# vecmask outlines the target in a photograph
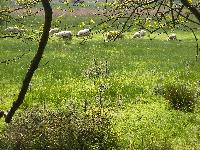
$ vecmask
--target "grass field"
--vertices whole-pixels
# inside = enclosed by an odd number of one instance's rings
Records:
[[[166,41],[166,34],[156,35],[158,34],[150,35],[156,39],[151,40],[147,37],[140,39],[131,39],[132,32],[125,33],[125,38],[114,42],[104,42],[102,34],[96,34],[84,44],[80,44],[81,40],[76,38],[69,42],[53,37],[49,39],[42,61],[31,82],[30,87],[20,111],[26,110],[31,107],[40,105],[45,109],[64,111],[69,106],[76,105],[81,113],[83,109],[82,105],[86,99],[90,106],[97,106],[109,111],[112,116],[111,119],[112,132],[116,133],[119,141],[120,149],[188,149],[200,149],[200,107],[198,94],[199,90],[200,71],[200,57],[196,62],[196,44],[191,33],[185,31],[177,30],[177,37],[182,41]],[[23,79],[34,53],[37,49],[37,41],[24,42],[20,39],[12,39],[6,38],[0,40],[0,61],[11,60],[0,64],[0,101],[0,109],[8,110],[18,94]],[[193,112],[186,112],[179,110],[175,110],[161,93],[165,85],[183,85],[192,92],[196,93],[194,98],[196,102]],[[1,120],[1,128],[4,128],[3,120]],[[184,90],[182,94],[188,92]],[[198,31],[198,39],[200,32]],[[25,55],[20,58],[23,53]],[[80,20],[84,18],[80,17]]]

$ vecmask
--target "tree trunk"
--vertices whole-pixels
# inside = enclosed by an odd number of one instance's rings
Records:
[[[52,15],[52,10],[50,5],[49,0],[41,0],[44,8],[45,16],[45,21],[43,29],[43,33],[40,40],[38,49],[33,59],[32,60],[27,72],[23,81],[23,83],[17,99],[13,104],[10,110],[6,116],[5,114],[5,121],[6,123],[10,123],[15,112],[20,106],[23,102],[29,86],[29,84],[36,69],[37,69],[41,59],[46,45],[48,40],[50,27],[51,27]]]

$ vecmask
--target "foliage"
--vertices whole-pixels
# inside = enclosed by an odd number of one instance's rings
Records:
[[[157,95],[161,95],[168,101],[170,105],[173,109],[182,111],[187,112],[193,112],[197,103],[198,94],[198,86],[193,85],[192,87],[190,84],[190,86],[186,83],[182,83],[174,81],[174,82],[171,81],[166,83],[162,81],[162,82],[156,84],[156,86],[154,86],[154,93]]]
[[[1,137],[0,144],[0,148],[5,149],[69,149],[73,150],[78,149],[90,150],[91,149],[118,149],[117,136],[112,131],[110,123],[110,117],[109,112],[102,111],[98,108],[92,108],[86,112],[80,114],[77,110],[63,111],[62,112],[49,110],[44,110],[37,108],[33,108],[30,110],[25,111],[16,117],[15,118],[12,123],[7,126],[4,132]]]
[[[192,112],[194,111],[195,103],[196,103],[195,92],[187,87],[186,85],[181,85],[183,84],[177,85],[172,84],[170,85],[166,85],[165,88],[164,96],[169,102],[173,109],[179,110],[187,112]]]
[[[101,62],[98,62],[95,58],[94,60],[94,64],[95,65],[91,66],[85,70],[84,75],[89,78],[92,79],[104,78],[108,77],[109,73],[108,64],[107,60],[105,63]]]
[[[9,17],[10,19],[10,14],[8,12],[8,1],[4,0],[1,0],[0,7],[0,24],[1,26],[4,22],[8,21]]]
[[[103,17],[103,21],[99,23],[102,27],[102,29],[105,33],[108,30],[117,28],[122,33],[126,31],[130,31],[130,30],[135,28],[139,30],[140,29],[146,29],[151,34],[158,31],[164,33],[168,36],[169,30],[173,31],[179,28],[189,31],[193,33],[194,39],[196,42],[196,58],[199,53],[199,43],[195,32],[193,27],[190,27],[190,22],[195,24],[200,25],[200,13],[198,9],[200,5],[199,1],[191,4],[188,0],[182,0],[178,2],[174,0],[167,1],[167,0],[138,1],[130,0],[119,0],[107,5],[109,6],[105,5],[105,9]]]

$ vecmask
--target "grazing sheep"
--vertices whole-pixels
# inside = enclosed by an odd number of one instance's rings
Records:
[[[141,30],[139,31],[134,33],[133,38],[140,38],[146,35],[146,31],[145,30]]]
[[[73,35],[71,31],[63,31],[56,33],[53,35],[60,37],[64,38],[62,39],[67,39],[71,40]]]
[[[20,29],[17,27],[9,27],[7,28],[3,31],[10,33],[15,33],[13,34],[21,33],[25,31],[25,29]]]
[[[77,34],[77,37],[89,37],[91,33],[91,29],[82,29],[84,30],[80,30]]]
[[[146,31],[145,30],[141,30],[139,31],[141,36],[145,36],[146,35]]]
[[[177,40],[176,34],[174,33],[170,34],[168,37],[168,41],[171,40]]]
[[[118,31],[111,31],[107,32],[106,36],[106,40],[112,40],[117,39],[121,39],[125,36],[123,34]]]
[[[59,32],[59,28],[54,28],[50,30],[49,33],[51,35],[52,35]]]
[[[140,32],[135,32],[133,36],[133,38],[140,38],[141,37]]]

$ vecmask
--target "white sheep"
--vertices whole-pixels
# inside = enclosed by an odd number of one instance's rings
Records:
[[[146,31],[145,30],[141,30],[139,31],[141,36],[141,37],[146,35]]]
[[[139,31],[134,33],[133,38],[140,38],[146,35],[146,31],[145,30],[141,30]]]
[[[57,33],[56,33],[53,35],[60,37],[64,39],[68,39],[71,40],[73,35],[71,31],[62,31]]]
[[[174,33],[170,34],[168,37],[168,41],[171,40],[177,40],[176,34]]]
[[[133,38],[140,38],[141,37],[140,32],[135,32],[133,36]]]
[[[52,35],[59,32],[59,28],[54,28],[50,30],[49,33],[51,35]]]
[[[89,29],[82,29],[84,30],[80,30],[77,34],[77,37],[89,37],[91,33],[91,30]]]
[[[10,33],[15,33],[15,34],[24,32],[26,30],[24,29],[20,29],[17,27],[9,27],[7,28],[3,31]]]

